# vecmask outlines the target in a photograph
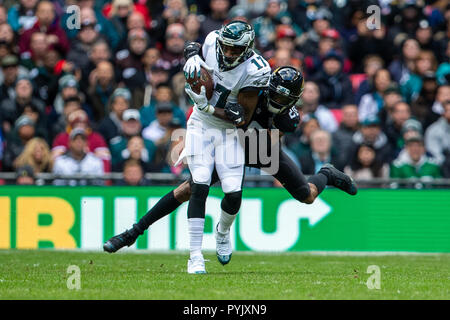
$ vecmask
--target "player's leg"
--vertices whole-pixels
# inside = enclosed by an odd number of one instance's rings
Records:
[[[325,188],[328,185],[334,186],[352,195],[356,194],[357,190],[356,185],[351,178],[329,164],[323,166],[317,174],[311,175],[307,181],[298,167],[284,152],[280,150],[279,165],[279,170],[274,176],[286,189],[294,198],[303,203],[311,204]]]
[[[219,222],[216,227],[216,254],[219,261],[222,265],[229,263],[232,255],[232,248],[230,238],[230,229],[240,208],[242,199],[242,187],[244,176],[244,151],[238,140],[234,140],[229,138],[221,145],[216,147],[216,171],[222,186],[222,189],[225,195],[221,203],[221,213]],[[225,155],[233,155],[229,161]]]
[[[179,185],[177,188],[171,191],[161,198],[132,228],[121,233],[109,239],[103,246],[104,250],[110,253],[113,253],[125,246],[130,246],[135,242],[139,235],[140,235],[154,223],[177,209],[183,202],[188,201],[191,193],[190,186],[190,181],[188,180]]]
[[[193,182],[191,188],[191,196],[189,202],[187,216],[188,214],[188,224],[190,244],[190,257],[188,261],[188,273],[197,274],[206,273],[202,251],[201,252],[205,220],[205,209],[206,199],[208,195],[214,163],[208,165],[202,161],[202,157],[190,156],[188,159],[189,168],[191,172]]]

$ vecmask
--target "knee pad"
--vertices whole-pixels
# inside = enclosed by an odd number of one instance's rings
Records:
[[[242,191],[236,191],[238,192],[227,193],[222,200],[221,205],[221,209],[227,213],[231,215],[237,214],[239,210],[241,205],[242,195]]]
[[[226,177],[221,180],[221,185],[222,189],[225,194],[231,193],[238,192],[242,190],[242,186],[243,176],[229,176],[231,177]]]
[[[202,184],[209,185],[211,181],[211,172],[207,167],[200,166],[192,168],[191,173],[192,179],[195,184]]]

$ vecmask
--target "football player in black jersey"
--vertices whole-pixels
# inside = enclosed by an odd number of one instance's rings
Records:
[[[302,93],[304,80],[301,72],[292,67],[285,66],[277,69],[270,76],[268,89],[260,91],[258,103],[248,122],[242,125],[242,121],[245,112],[239,104],[228,103],[225,108],[225,113],[234,124],[240,124],[242,128],[248,130],[253,124],[257,124],[260,129],[268,133],[262,136],[267,138],[270,144],[270,129],[277,129],[283,133],[294,132],[300,120],[296,107]],[[353,196],[357,193],[357,188],[352,178],[343,173],[330,164],[324,165],[317,174],[310,176],[308,181],[304,176],[296,164],[278,146],[279,158],[279,164],[278,171],[273,175],[294,198],[303,203],[311,204],[324,189],[327,184],[340,189]],[[154,206],[130,229],[109,239],[103,246],[105,251],[112,253],[125,246],[131,246],[142,233],[153,223],[174,211],[184,202],[189,200],[191,194],[190,189],[191,182],[187,180],[160,199],[158,203]],[[216,232],[217,256],[220,263],[227,264],[231,258],[231,244],[229,240],[229,234],[220,234],[216,225]],[[264,170],[264,165],[259,161],[251,164],[249,160],[248,144],[246,144],[246,166],[255,167]],[[222,219],[227,210],[222,203]],[[213,177],[212,184],[218,181],[217,177]],[[273,143],[280,143],[279,140]]]

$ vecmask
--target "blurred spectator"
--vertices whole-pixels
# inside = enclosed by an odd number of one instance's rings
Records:
[[[370,180],[374,178],[389,178],[389,165],[386,163],[381,163],[376,157],[376,151],[371,144],[362,143],[356,150],[354,154],[349,165],[345,167],[344,172],[350,176],[354,179],[363,180]]]
[[[45,172],[52,172],[53,161],[48,144],[41,138],[33,138],[27,142],[23,151],[14,161],[14,167],[18,169],[25,166],[28,166],[32,168],[34,174]]]
[[[373,30],[369,30],[367,19],[361,19],[357,25],[357,37],[353,39],[350,39],[348,50],[348,55],[353,63],[353,71],[359,73],[363,73],[363,59],[368,55],[377,55],[382,58],[386,65],[390,65],[392,58],[392,45],[386,35],[386,26],[381,22],[380,27]]]
[[[127,161],[132,160],[139,162],[141,169],[145,172],[155,171],[153,168],[152,159],[153,161],[153,146],[149,142],[138,135],[130,137],[126,143],[125,149],[121,150],[121,161],[114,164],[113,169],[114,172],[122,172]]]
[[[415,33],[415,37],[419,43],[421,49],[425,50],[429,50],[433,52],[438,61],[442,60],[441,56],[441,52],[440,43],[435,41],[433,38],[433,31],[430,24],[425,18],[419,21],[419,25]]]
[[[297,130],[293,133],[286,134],[283,136],[285,144],[290,151],[298,158],[311,150],[310,142],[310,137],[312,133],[316,130],[321,129],[318,120],[312,115],[307,114],[302,116]]]
[[[35,177],[32,166],[27,165],[19,167],[16,171],[16,185],[34,185],[35,183]]]
[[[411,74],[415,69],[415,62],[419,56],[420,52],[420,46],[417,40],[413,38],[409,38],[404,40],[401,46],[400,58],[394,60],[389,66],[389,70],[392,76],[393,80],[401,85],[405,84],[409,78]]]
[[[303,56],[296,48],[296,44],[295,41],[296,37],[296,33],[292,27],[288,25],[279,25],[276,29],[276,33],[275,48],[264,53],[264,56],[267,58],[270,65],[274,69],[283,65],[289,65],[295,67],[299,70],[302,65],[301,58],[302,60]]]
[[[170,140],[171,134],[173,129],[181,127],[181,124],[174,119],[173,114],[173,109],[171,104],[167,102],[160,102],[156,104],[156,119],[151,122],[148,126],[144,128],[142,134],[144,138],[150,140],[158,147],[167,144]]]
[[[71,113],[77,110],[82,110],[81,100],[78,96],[74,95],[75,96],[69,96],[64,100],[62,113],[59,115],[55,112],[51,113],[49,117],[49,125],[51,133],[52,140],[60,133],[65,131],[68,124],[68,118]]]
[[[434,74],[430,76],[433,78],[429,80],[425,78],[423,83],[424,83],[422,90],[425,93],[419,97],[412,105],[412,114],[416,119],[420,121],[423,126],[425,130],[434,122],[436,121],[443,112],[442,103],[445,101],[450,99],[450,85],[441,86],[437,88]],[[425,90],[431,85],[431,90]]]
[[[32,28],[35,24],[37,20],[35,13],[38,0],[19,0],[18,3],[11,7],[8,11],[8,22],[11,26],[15,32],[23,32],[27,30]]]
[[[339,32],[335,29],[325,29],[320,35],[317,51],[314,55],[310,55],[305,57],[304,61],[305,65],[305,72],[309,77],[313,77],[320,69],[321,64],[323,59],[329,51],[334,50],[342,53],[341,47],[339,44],[340,37]],[[351,67],[351,63],[348,59],[344,59],[343,70],[346,74],[350,71]]]
[[[88,100],[94,114],[94,118],[97,122],[104,118],[108,113],[107,107],[109,98],[113,93],[117,86],[115,79],[114,71],[114,67],[110,62],[106,61],[101,61],[97,66],[91,73],[89,77],[90,86],[87,93],[88,95]]]
[[[364,143],[371,144],[374,148],[376,152],[377,157],[377,161],[384,163],[388,163],[393,159],[392,149],[385,134],[381,129],[380,119],[376,116],[369,116],[361,122],[361,127],[353,136],[353,141],[352,152],[349,154],[354,154],[355,150],[360,144]]]
[[[201,34],[206,37],[211,31],[215,30],[220,29],[223,24],[227,18],[229,8],[230,8],[230,0],[211,0],[210,3],[211,14],[207,15],[204,21],[201,25]]]
[[[125,86],[131,90],[142,85],[141,79],[136,76],[139,70],[143,70],[143,57],[149,43],[148,37],[144,29],[138,28],[129,31],[127,39],[128,39],[128,44],[127,48],[120,51],[116,54],[116,65],[120,70],[120,79],[124,82]]]
[[[161,55],[157,48],[148,48],[145,52],[142,58],[142,68],[137,70],[137,73],[130,80],[140,84],[131,90],[132,94],[132,108],[139,109],[143,106],[150,104],[153,87],[156,82],[156,85],[161,82],[167,82],[169,79],[168,71],[170,67],[169,63],[164,63],[160,58]],[[184,86],[185,78],[183,78],[183,95],[184,93]]]
[[[400,86],[402,93],[405,100],[409,103],[417,99],[422,88],[422,79],[426,74],[427,72],[431,71],[435,72],[437,69],[437,61],[432,51],[426,50],[421,50],[415,62],[415,67],[413,72],[405,83]]]
[[[426,150],[435,158],[438,163],[443,163],[445,159],[445,156],[450,154],[450,99],[444,102],[443,105],[444,111],[441,117],[426,130],[425,137],[425,142]]]
[[[126,39],[126,35],[129,30],[127,25],[128,19],[131,14],[136,12],[141,14],[145,21],[145,27],[149,28],[151,23],[151,19],[147,7],[139,2],[133,3],[133,0],[113,0],[110,4],[106,4],[103,10],[104,15],[109,18],[114,27],[118,34],[120,39]]]
[[[85,129],[81,128],[75,128],[70,133],[67,151],[69,151],[55,157],[52,173],[56,175],[71,175],[75,174],[100,175],[104,173],[104,169],[102,160],[89,151],[88,142],[88,137]],[[57,179],[52,182],[56,185],[69,185],[73,186],[78,185],[88,185],[88,180],[69,180]],[[104,185],[103,181],[99,180],[89,180],[90,183],[96,185]]]
[[[5,150],[3,158],[3,171],[10,171],[13,167],[14,160],[22,153],[28,141],[35,137],[35,124],[31,118],[25,115],[23,115],[16,120],[15,124],[14,129],[8,137],[8,139]]]
[[[18,68],[19,62],[18,58],[14,55],[7,55],[2,59],[1,64],[3,77],[3,81],[0,86],[0,101],[7,99],[15,99],[15,87],[18,76]]]
[[[139,161],[132,159],[126,161],[123,167],[123,179],[118,181],[117,185],[122,186],[145,186],[149,185],[148,181],[145,178],[143,169]]]
[[[39,99],[32,96],[33,90],[32,83],[27,79],[23,78],[16,81],[14,91],[13,98],[7,98],[3,100],[0,104],[0,114],[3,121],[3,128],[5,133],[9,133],[14,123],[24,112],[27,107],[38,112],[40,119],[44,118],[45,114],[45,106],[43,102]],[[44,138],[47,136],[45,131],[40,134],[45,134]],[[38,119],[34,119],[35,121]]]
[[[266,51],[274,44],[275,40],[284,37],[284,32],[287,36],[291,36],[289,32],[292,30],[294,39],[302,32],[297,26],[292,23],[292,20],[288,12],[281,9],[281,0],[268,0],[267,3],[264,14],[252,21],[254,28],[257,41],[256,45],[259,50]],[[286,28],[277,28],[281,25],[286,25],[283,27],[289,26],[290,31]],[[293,28],[297,29],[295,32]]]
[[[321,128],[329,132],[333,132],[337,130],[338,126],[337,122],[331,111],[323,105],[319,104],[320,96],[319,88],[313,81],[308,81],[304,83],[304,88],[302,96],[302,103],[301,108],[304,114],[311,114],[318,119]]]
[[[89,121],[86,112],[82,110],[76,110],[68,115],[68,125],[65,132],[62,132],[55,137],[52,147],[52,157],[55,158],[64,153],[69,149],[70,143],[70,135],[71,131],[77,128],[82,128],[87,139],[87,148],[86,152],[90,152],[103,161],[103,168],[105,172],[111,172],[111,154],[105,141],[101,135],[93,130],[89,123]]]
[[[331,163],[341,170],[338,159],[336,157],[331,151],[332,143],[331,136],[329,132],[322,130],[317,130],[312,133],[310,138],[311,144],[311,150],[300,157],[299,160],[301,167],[303,173],[307,175],[312,175],[318,172],[324,164]]]
[[[374,84],[374,78],[377,71],[383,68],[385,62],[379,56],[375,55],[369,55],[364,58],[363,62],[364,66],[364,75],[365,79],[359,83],[358,87],[355,94],[355,103],[359,105],[360,102],[363,95],[370,93],[373,88]]]
[[[379,117],[383,128],[385,127],[388,120],[392,117],[392,114],[395,104],[403,100],[402,99],[401,93],[399,87],[395,83],[391,83],[388,87],[384,92],[383,97],[383,107],[378,114]]]
[[[108,116],[104,118],[100,123],[99,128],[99,132],[108,143],[113,138],[120,134],[121,123],[124,111],[130,107],[131,99],[131,94],[129,90],[124,88],[117,88],[114,92],[109,101],[109,107],[110,111]]]
[[[134,109],[129,109],[124,111],[122,118],[121,125],[120,135],[117,136],[110,140],[110,148],[112,156],[112,161],[114,169],[121,169],[120,164],[125,160],[137,154],[139,155],[139,159],[148,164],[149,167],[154,157],[155,147],[152,141],[145,139],[143,141],[143,146],[146,148],[141,148],[141,142],[135,141],[137,143],[129,144],[129,143],[132,138],[136,136],[141,137],[142,126],[140,120],[140,115],[138,111]],[[141,152],[130,152],[134,150],[138,150]],[[146,169],[150,168],[146,166]]]
[[[370,116],[378,115],[380,111],[384,105],[383,97],[384,93],[388,88],[391,82],[391,78],[388,69],[380,69],[375,72],[373,79],[373,86],[371,92],[364,95],[362,97],[358,107],[359,111],[359,117],[361,121]]]
[[[18,42],[20,53],[30,52],[30,43],[31,35],[36,32],[43,32],[47,35],[46,40],[48,45],[64,54],[68,52],[70,45],[64,31],[59,24],[59,19],[56,17],[54,4],[50,1],[45,0],[38,2],[36,10],[36,15],[37,19],[34,26],[22,33]]]
[[[21,64],[29,70],[33,70],[35,68],[39,68],[44,66],[45,57],[47,53],[48,45],[46,39],[47,35],[43,32],[36,32],[31,35],[30,42],[30,53],[23,53],[21,56]]]
[[[202,35],[200,32],[201,23],[198,16],[194,14],[190,14],[184,19],[185,35],[185,40],[189,42],[196,42],[203,43],[204,41],[205,35]]]
[[[350,154],[352,150],[352,138],[355,133],[359,129],[359,125],[358,110],[357,106],[353,104],[349,104],[342,107],[342,120],[337,131],[334,132],[332,137],[333,139],[333,145],[334,149],[338,152],[339,162],[343,167],[348,162]]]
[[[384,131],[388,139],[395,156],[395,158],[403,147],[404,142],[402,136],[402,130],[405,123],[411,116],[410,106],[406,102],[402,102],[402,101],[395,104],[392,112],[392,116],[388,118],[388,119],[384,128]]]
[[[81,14],[81,28],[78,32],[76,36],[71,43],[71,48],[67,55],[67,60],[74,63],[75,67],[82,70],[86,70],[89,65],[89,54],[92,50],[94,45],[97,41],[101,40],[105,41],[107,39],[102,35],[101,35],[97,27],[97,21],[91,19],[95,19],[95,15],[92,11],[88,16]]]
[[[80,91],[79,84],[75,76],[71,75],[70,73],[59,78],[58,85],[59,90],[54,100],[53,105],[53,110],[55,114],[51,116],[57,116],[57,117],[63,113],[64,106],[64,102],[69,98],[73,97],[77,97],[80,99],[81,105],[84,111],[88,114],[91,119],[92,115],[92,111],[89,105],[83,103],[82,96],[84,99],[84,94]]]
[[[322,32],[330,28],[331,25],[330,22],[332,18],[332,13],[328,10],[324,8],[320,8],[317,10],[310,12],[310,18],[312,27],[306,32],[301,35],[299,39],[299,45],[300,43],[302,53],[306,56],[312,56],[316,54],[318,50],[318,44],[320,40],[320,36]]]
[[[425,152],[423,137],[417,134],[408,138],[405,142],[405,147],[396,160],[392,164],[390,170],[390,178],[441,178],[440,166],[432,159],[427,156]]]
[[[161,59],[165,62],[169,63],[170,67],[170,75],[172,76],[178,72],[180,72],[184,63],[184,57],[183,52],[185,43],[184,34],[184,25],[177,23],[167,26],[165,38],[165,45],[162,51],[161,55]],[[227,1],[225,0],[214,0],[217,1]]]
[[[183,111],[177,106],[172,102],[173,98],[173,93],[170,87],[167,83],[161,83],[154,89],[155,93],[155,97],[151,101],[150,105],[144,107],[140,109],[141,118],[141,122],[143,127],[147,127],[150,123],[156,119],[156,105],[159,103],[170,103],[172,107],[174,119],[176,119],[180,123],[182,127],[185,127],[186,119]]]
[[[344,104],[353,103],[352,85],[347,75],[343,74],[342,68],[343,60],[342,56],[332,49],[324,58],[322,68],[313,79],[318,84],[320,91],[320,100],[319,102],[329,108],[339,108]]]
[[[402,130],[402,135],[403,141],[406,141],[409,137],[419,135],[423,136],[423,128],[420,122],[412,118],[406,121],[403,125]]]
[[[94,8],[95,1],[87,0],[80,0],[77,4],[80,8],[80,21],[82,25],[94,25],[94,29],[98,32],[105,38],[107,42],[113,49],[117,48],[120,40],[119,35],[111,22],[104,16],[100,10]],[[62,23],[61,24],[67,35],[69,39],[73,39],[77,37],[77,36],[80,31],[76,28],[68,29],[68,19],[72,16],[65,11],[61,19]]]
[[[61,59],[61,54],[55,49],[47,47],[47,51],[44,59],[43,66],[35,68],[30,71],[30,78],[34,84],[37,89],[36,92],[37,96],[42,100],[48,105],[52,104],[58,92],[58,80],[61,75],[63,65],[64,66],[69,67],[73,67],[73,65],[69,63],[65,63],[65,61]]]
[[[18,51],[16,41],[16,37],[10,25],[6,23],[1,23],[0,26],[0,61],[6,56],[11,54],[16,55]],[[2,82],[2,78],[1,80],[0,82]]]
[[[433,102],[432,109],[434,113],[441,115],[444,113],[444,106],[443,108],[444,103],[448,103],[446,102],[450,100],[450,83],[446,84],[444,84],[438,87],[435,97],[435,101]]]

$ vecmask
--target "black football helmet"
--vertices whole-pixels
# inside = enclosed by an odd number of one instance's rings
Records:
[[[304,85],[304,77],[300,71],[293,67],[288,66],[284,66],[276,69],[271,75],[269,81],[269,88],[267,96],[268,100],[268,110],[273,113],[277,114],[295,105],[301,96]]]

